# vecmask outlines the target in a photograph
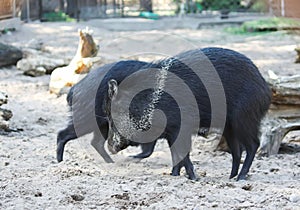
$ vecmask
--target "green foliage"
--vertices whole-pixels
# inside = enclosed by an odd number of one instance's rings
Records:
[[[240,2],[242,1],[240,0],[202,0],[201,3],[203,7],[203,8],[213,10],[225,10],[234,11],[241,7]]]
[[[300,30],[300,22],[293,19],[285,18],[280,18],[274,17],[276,18],[271,18],[263,19],[252,21],[248,21],[244,23],[239,27],[230,27],[225,29],[227,32],[235,34],[241,34],[256,33],[267,32],[283,30],[296,30],[294,29]]]
[[[10,32],[16,31],[16,28],[12,28],[14,27],[10,28],[4,28],[1,30],[0,31],[0,36],[2,32],[3,35],[4,34],[6,34]]]
[[[219,10],[231,12],[229,11],[235,11],[240,8],[242,8],[241,4],[241,0],[190,0],[188,1],[184,0],[184,3],[189,5],[186,5],[187,13],[193,13],[198,12],[204,10]],[[177,14],[179,10],[179,6],[181,2],[180,0],[173,0],[177,5],[178,8],[176,12]]]
[[[263,13],[264,12],[268,12],[269,6],[268,8],[268,4],[266,0],[258,0],[260,1],[256,1],[254,4],[254,5],[249,9],[254,12],[259,12]]]
[[[271,18],[258,20],[245,22],[242,26],[241,26],[244,31],[252,32],[269,31],[273,31],[284,30],[300,28],[300,21],[297,21],[293,19],[285,18],[280,18],[274,17],[276,18]]]
[[[253,36],[257,35],[266,34],[270,32],[253,32],[243,31],[245,30],[241,27],[228,27],[224,29],[225,31],[225,32],[236,35],[252,35],[250,36],[255,35]]]
[[[138,16],[149,19],[158,20],[159,19],[159,15],[155,13],[144,11],[139,13],[141,14]]]
[[[60,11],[58,12],[54,12],[44,13],[42,19],[43,21],[47,21],[54,22],[61,21],[72,22],[76,20],[72,18],[71,18],[66,14]]]

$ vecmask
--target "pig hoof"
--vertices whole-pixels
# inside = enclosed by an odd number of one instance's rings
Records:
[[[57,155],[57,159],[56,157],[58,163],[62,162],[63,160],[62,155]]]
[[[200,179],[198,178],[197,178],[195,174],[190,174],[189,176],[188,174],[188,179],[192,180],[197,181]]]
[[[238,175],[238,176],[236,180],[236,181],[245,180],[247,179],[247,176],[245,175]]]
[[[181,166],[177,165],[174,167],[173,168],[171,174],[173,176],[179,176],[180,174]]]
[[[128,157],[130,157],[138,159],[143,159],[148,157],[152,154],[147,154],[141,153],[136,155],[130,156]]]
[[[172,173],[169,174],[172,176],[179,176],[181,174],[177,173],[172,172]]]
[[[180,170],[172,170],[171,175],[172,176],[179,176],[180,174]]]
[[[230,175],[229,179],[231,179],[235,177],[237,175]]]

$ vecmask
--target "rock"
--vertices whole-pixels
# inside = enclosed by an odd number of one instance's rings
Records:
[[[47,50],[46,47],[43,42],[37,39],[33,39],[27,43],[23,49],[23,59],[17,62],[17,68],[22,71],[23,71],[25,75],[32,76],[32,77],[41,76],[47,74],[51,74],[54,69],[59,67],[66,66],[69,62],[70,59],[66,59],[61,56],[55,55],[50,52],[52,51]]]
[[[294,203],[298,202],[299,200],[300,202],[300,195],[296,194],[292,194],[291,196],[290,194],[289,200]]]
[[[72,197],[71,198],[75,201],[83,201],[85,197],[83,195],[75,194],[70,196]]]
[[[6,121],[8,121],[13,115],[11,111],[9,110],[0,108],[0,119],[2,119]]]
[[[9,125],[8,121],[13,115],[11,111],[6,109],[0,108],[0,131],[2,130],[7,131],[9,129]],[[0,91],[0,106],[7,103],[8,101],[8,97],[6,93]]]
[[[8,97],[6,93],[0,91],[0,106],[7,103],[7,99]]]
[[[36,197],[42,197],[42,192],[37,192],[33,195]]]
[[[9,123],[7,121],[3,121],[0,116],[0,131],[3,130],[5,131],[9,129]]]
[[[9,110],[0,108],[0,131],[2,130],[7,131],[9,129],[9,125],[8,121],[12,116],[12,112]]]
[[[21,60],[17,62],[17,68],[22,71],[23,71],[25,75],[34,76],[40,76],[45,74],[48,73],[50,74],[55,68],[65,66],[66,64],[65,60],[60,58],[52,58],[45,56],[39,55],[35,55],[37,56],[30,56]]]
[[[242,186],[242,189],[247,191],[251,191],[253,188],[254,187],[250,184],[245,184],[247,185]]]
[[[24,72],[24,75],[35,77],[45,75],[47,71],[43,66],[38,66],[36,69],[28,70]]]
[[[0,43],[0,67],[11,65],[15,65],[20,59],[22,59],[23,54],[22,51],[15,47],[10,45],[5,45],[7,44]]]
[[[130,196],[128,192],[127,194],[126,192],[122,194],[117,194],[111,195],[111,198],[115,198],[121,200],[130,200]]]

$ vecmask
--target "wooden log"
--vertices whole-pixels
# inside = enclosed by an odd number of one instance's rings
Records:
[[[296,75],[288,77],[284,77],[274,80],[269,80],[269,84],[271,88],[272,92],[272,104],[283,105],[300,105],[300,75]]]
[[[297,56],[295,62],[296,63],[300,63],[300,47],[299,47],[294,50],[297,52]]]
[[[79,42],[76,54],[73,58],[68,66],[55,69],[51,75],[49,86],[50,93],[54,93],[58,95],[62,94],[67,93],[71,86],[72,86],[81,80],[90,70],[93,64],[100,61],[99,57],[96,56],[98,52],[98,48],[93,39],[93,38],[88,29],[84,30],[79,30]]]
[[[288,133],[295,130],[300,130],[300,75],[294,75],[294,76],[271,79],[268,81],[272,91],[272,103],[266,117],[262,123],[261,128],[262,133],[259,154],[263,155],[267,155],[277,154],[279,150],[281,142]]]
[[[270,155],[277,154],[278,152],[283,139],[290,131],[299,130],[300,130],[300,109],[292,109],[290,110],[282,110],[278,111],[270,110],[270,111],[262,124],[261,128],[262,132],[261,141],[259,152],[260,155],[264,155],[268,156]],[[286,112],[297,114],[298,111],[298,116],[296,115],[292,117],[286,117],[284,116]]]

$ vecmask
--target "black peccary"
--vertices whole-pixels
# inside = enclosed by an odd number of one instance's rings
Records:
[[[249,58],[237,52],[231,50],[219,48],[206,48],[199,50],[193,50],[176,55],[167,71],[176,75],[184,81],[192,91],[197,103],[199,112],[200,120],[198,129],[211,127],[212,118],[212,106],[211,99],[203,79],[207,79],[206,84],[212,83],[217,79],[210,76],[199,79],[194,72],[183,60],[192,65],[201,68],[205,71],[207,66],[203,57],[195,56],[197,54],[204,54],[212,64],[219,77],[224,89],[226,101],[224,105],[226,114],[224,125],[223,135],[232,153],[232,167],[230,178],[235,177],[238,173],[242,151],[246,149],[246,157],[241,170],[236,180],[245,179],[253,160],[259,145],[259,127],[262,119],[269,107],[271,100],[271,92],[267,84],[256,67]],[[150,63],[139,69],[131,69],[125,68],[129,71],[124,71],[120,66],[124,67],[131,64],[132,61],[124,61],[116,64],[106,75],[102,81],[98,90],[96,98],[96,114],[108,116],[108,143],[110,151],[115,153],[125,148],[130,145],[138,145],[138,143],[132,141],[121,134],[115,124],[111,111],[113,105],[122,103],[125,96],[120,96],[125,90],[118,86],[129,75],[142,71],[148,68],[163,68],[166,59],[155,63]],[[180,115],[176,114],[182,107],[178,106],[174,100],[172,102],[172,96],[162,90],[160,100],[156,102],[154,108],[162,110],[166,116],[167,120],[167,124],[164,131],[159,138],[166,138],[171,149],[172,159],[176,156],[176,152],[172,147],[176,140],[181,124]],[[143,111],[151,101],[154,90],[148,89],[142,91],[134,97],[130,105],[130,116],[135,122],[139,122],[143,115]],[[185,167],[187,173],[190,179],[195,179],[193,167],[188,154],[180,162],[173,164],[172,175],[179,175],[181,167]],[[156,139],[153,141],[142,145],[143,152],[137,156],[143,158],[152,154]],[[136,85],[139,81],[133,81],[132,86]],[[222,122],[218,122],[214,125],[222,125]],[[221,116],[217,109],[216,114]],[[145,77],[145,82],[149,79]],[[191,116],[196,113],[190,113]],[[145,131],[150,128],[144,128]]]
[[[104,148],[104,144],[108,134],[108,123],[106,115],[95,115],[95,109],[99,108],[99,104],[95,104],[95,100],[97,91],[99,87],[101,81],[108,71],[112,68],[119,68],[124,71],[131,70],[137,70],[144,66],[144,65],[148,63],[137,61],[133,61],[131,62],[127,62],[127,65],[109,64],[106,65],[93,70],[84,78],[78,83],[71,88],[67,96],[67,100],[70,110],[70,114],[68,124],[65,128],[58,132],[57,139],[57,161],[60,162],[63,160],[63,156],[65,144],[69,141],[80,137],[93,132],[94,136],[91,143],[98,153],[103,157],[105,161],[111,163],[113,161]],[[103,96],[99,97],[97,103],[102,103]]]

